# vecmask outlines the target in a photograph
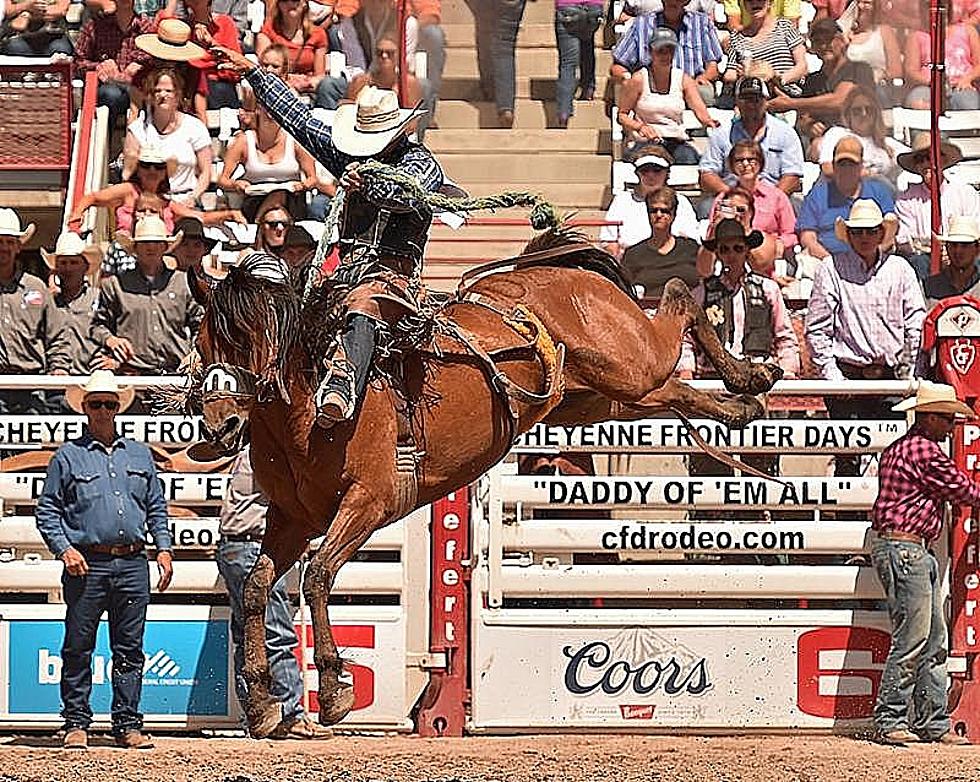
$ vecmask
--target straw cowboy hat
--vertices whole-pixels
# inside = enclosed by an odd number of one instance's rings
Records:
[[[66,231],[59,235],[53,253],[41,248],[42,257],[49,268],[55,271],[58,257],[81,256],[88,262],[87,274],[91,274],[98,270],[102,260],[102,254],[97,246],[87,244],[76,232]]]
[[[142,34],[136,37],[135,42],[138,48],[159,59],[180,62],[186,62],[203,58],[208,54],[202,47],[190,41],[191,35],[191,27],[182,21],[173,17],[160,20],[157,30],[153,33]]]
[[[354,103],[341,104],[336,110],[332,130],[333,143],[342,153],[356,157],[369,157],[380,153],[404,130],[407,123],[425,113],[420,108],[400,109],[395,91],[380,89],[372,85],[368,85],[360,90]]]
[[[137,221],[132,237],[127,231],[116,231],[115,240],[130,254],[134,253],[136,244],[143,242],[163,242],[167,244],[166,253],[171,252],[181,240],[184,235],[179,231],[173,235],[168,235],[164,221],[157,214],[148,214]]]
[[[29,224],[26,229],[22,230],[19,216],[13,209],[5,208],[0,208],[0,237],[5,236],[12,236],[20,239],[21,244],[25,244],[33,236],[36,227],[34,223]]]
[[[899,412],[912,411],[927,413],[954,414],[968,418],[975,418],[976,414],[970,407],[958,400],[955,389],[949,385],[921,380],[915,395],[909,397],[893,406],[892,410]]]
[[[718,242],[722,240],[743,240],[749,249],[754,249],[760,246],[765,241],[762,233],[757,230],[753,230],[747,234],[742,223],[735,219],[725,218],[718,223],[711,238],[706,238],[702,243],[705,248],[711,251],[715,250]]]
[[[882,247],[889,247],[893,244],[897,230],[898,222],[894,214],[883,215],[879,205],[871,199],[858,199],[853,203],[847,220],[838,217],[835,222],[835,235],[838,240],[849,244],[848,228],[875,228],[879,226],[884,226],[884,236],[878,245]]]
[[[123,412],[132,404],[135,393],[133,388],[120,386],[114,373],[108,370],[95,370],[84,386],[73,386],[66,389],[65,400],[69,407],[79,413],[83,412],[82,403],[87,396],[94,393],[113,394],[119,399],[120,405],[119,412]]]
[[[954,216],[950,218],[947,234],[936,234],[936,238],[940,241],[946,243],[975,243],[980,242],[980,226],[976,217],[972,216]]]
[[[896,159],[900,167],[911,173],[918,173],[915,169],[915,160],[924,152],[928,152],[931,146],[931,133],[923,132],[918,135],[913,143],[910,151],[898,155]],[[957,164],[963,158],[960,148],[948,141],[941,141],[940,150],[941,166],[943,170]]]
[[[139,151],[137,159],[139,163],[150,165],[161,165],[165,166],[168,175],[173,174],[176,164],[176,160],[172,157],[168,157],[160,146],[152,142],[141,145]]]

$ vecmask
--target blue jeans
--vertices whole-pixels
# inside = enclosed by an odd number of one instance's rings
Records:
[[[516,41],[527,0],[496,0],[496,8],[497,12],[493,51],[493,63],[495,87],[495,100],[498,111],[514,110],[516,87],[516,59],[515,55]]]
[[[496,18],[495,14],[494,3],[487,0],[464,0],[474,17],[475,33],[480,88],[484,98],[492,96],[494,89],[494,47]]]
[[[130,98],[129,91],[126,85],[115,82],[99,82],[97,92],[97,105],[108,107],[110,127],[115,127],[118,119],[126,116],[130,105]]]
[[[561,117],[570,117],[573,112],[573,98],[576,85],[576,68],[578,72],[578,84],[585,93],[595,91],[595,56],[594,37],[602,18],[602,6],[580,4],[558,8],[555,12],[555,31],[559,57],[558,78],[556,88],[557,113]]]
[[[662,143],[672,156],[676,165],[698,165],[701,160],[694,146],[689,142],[677,139],[664,139]]]
[[[52,37],[42,36],[37,36],[29,40],[19,36],[13,36],[3,46],[3,54],[10,56],[37,57],[49,57],[54,54],[60,53],[72,55],[74,50],[70,40],[67,36]]]
[[[299,667],[293,653],[298,642],[293,625],[294,612],[286,587],[286,580],[284,576],[274,586],[270,593],[266,611],[266,645],[271,674],[271,695],[283,705],[283,720],[295,719],[303,716],[303,684]],[[245,579],[257,561],[262,545],[257,542],[233,542],[222,538],[217,549],[217,566],[228,590],[231,613],[231,627],[234,644],[234,662],[236,695],[244,708],[247,698],[247,686],[243,675],[244,659],[244,619],[243,600]]]
[[[93,717],[89,700],[92,686],[92,659],[99,623],[103,612],[108,612],[110,647],[112,655],[111,685],[113,694],[111,709],[112,730],[115,735],[142,728],[143,716],[139,711],[144,663],[143,640],[147,606],[150,598],[147,558],[143,552],[126,557],[111,557],[94,554],[86,555],[89,571],[86,576],[71,576],[64,570],[62,577],[63,594],[66,602],[65,635],[61,653],[63,663],[60,686],[65,727],[88,729]]]
[[[328,74],[322,78],[317,87],[314,102],[315,107],[331,110],[335,110],[341,101],[345,98],[348,87],[348,82],[345,76],[333,77]]]
[[[872,559],[885,592],[892,626],[891,646],[884,669],[873,714],[876,729],[883,733],[899,730],[910,730],[927,740],[939,738],[951,729],[947,708],[947,636],[941,600],[938,564],[933,554],[917,543],[876,538],[872,547]]]
[[[441,88],[445,61],[446,38],[442,27],[436,23],[419,27],[418,33],[417,50],[426,52],[427,60],[426,80],[428,83],[426,91],[426,108],[430,111],[430,116],[434,116],[436,105]]]

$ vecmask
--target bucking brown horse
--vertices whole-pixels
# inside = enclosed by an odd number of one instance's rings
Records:
[[[309,349],[318,329],[315,310],[304,303],[304,286],[246,262],[213,287],[198,342],[202,368],[190,408],[201,411],[215,447],[226,453],[241,448],[249,434],[255,475],[270,501],[261,555],[245,585],[245,676],[249,693],[246,711],[251,736],[265,737],[280,723],[281,707],[271,696],[264,626],[267,596],[274,582],[298,560],[311,539],[325,536],[310,563],[303,590],[312,613],[321,723],[335,724],[353,708],[353,689],[340,680],[343,664],[331,633],[327,602],[338,571],[377,529],[478,479],[509,452],[514,438],[540,421],[570,425],[646,417],[667,411],[711,417],[739,427],[763,413],[755,395],[768,390],[781,374],[778,367],[736,360],[724,350],[703,312],[680,280],[669,282],[654,318],[641,309],[611,258],[590,245],[577,244],[561,249],[562,240],[552,236],[550,250],[540,241],[512,264],[473,275],[456,296],[430,313],[431,337],[416,350],[397,383],[393,375],[375,374],[352,422],[325,431],[315,426],[314,392],[318,362]],[[735,397],[699,393],[672,378],[685,333],[690,330]]]

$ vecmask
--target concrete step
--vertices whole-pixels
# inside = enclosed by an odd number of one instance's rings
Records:
[[[455,230],[437,220],[433,222],[429,235],[430,239],[444,242],[460,239],[480,239],[524,243],[530,240],[536,233],[530,226],[527,209],[515,208],[475,214],[462,228]],[[597,238],[600,229],[598,225],[588,225],[603,222],[606,212],[601,209],[582,209],[575,212],[572,218],[574,229],[583,233],[593,239]]]
[[[495,153],[478,155],[470,154],[439,154],[439,161],[450,177],[466,189],[470,183],[488,182],[496,183],[500,189],[520,189],[528,184],[547,183],[582,183],[609,182],[611,173],[611,162],[609,158],[601,155],[582,155],[555,153],[537,154],[537,150],[529,149],[527,154],[514,153],[506,154]]]
[[[425,138],[426,145],[435,153],[466,153],[472,155],[481,155],[499,152],[504,149],[517,152],[581,154],[591,155],[611,153],[611,131],[587,128],[484,130],[476,133],[471,129],[448,129],[440,127],[440,129],[427,131]]]
[[[521,185],[547,200],[561,211],[599,210],[607,208],[611,198],[611,187],[607,178],[586,183],[542,182],[533,186]],[[498,193],[506,189],[515,189],[520,185],[501,178],[499,182],[476,181],[462,184],[472,196],[480,197]]]
[[[554,23],[526,23],[521,26],[517,42],[518,48],[557,48]],[[442,25],[447,38],[447,49],[473,48],[475,44],[475,32],[473,24],[469,23],[455,23]],[[602,41],[597,32],[597,41]]]
[[[485,259],[495,259],[509,257],[520,254],[526,244],[526,240],[518,239],[507,241],[439,241],[430,238],[425,254],[427,259],[444,260],[469,260],[476,262]]]
[[[521,25],[540,24],[554,24],[554,4],[549,0],[531,0],[526,3]],[[441,7],[441,16],[443,24],[473,24],[473,16],[467,4],[462,0],[443,0]],[[489,2],[489,0],[474,0],[482,3]]]
[[[438,121],[440,129],[475,128],[498,128],[497,110],[495,105],[491,102],[460,100],[440,100],[438,107]],[[555,102],[518,98],[515,107],[515,129],[540,129],[557,126]],[[569,124],[569,130],[580,128],[610,128],[603,101],[594,100],[589,102],[576,101],[574,105],[575,113]],[[426,140],[436,131],[429,131]],[[472,85],[475,91],[477,82],[473,81]]]
[[[544,77],[557,78],[558,66],[558,54],[555,47],[519,48],[516,53],[516,73],[521,77],[543,78]],[[444,78],[476,78],[478,74],[478,62],[475,48],[471,47],[456,49],[447,55]],[[610,52],[601,50],[596,52],[596,73],[598,77],[607,74],[612,61]]]
[[[517,99],[528,98],[541,101],[555,101],[556,73],[529,76],[525,71],[519,71],[515,83],[515,95]],[[440,112],[442,100],[460,100],[477,101],[481,100],[475,62],[467,75],[445,76],[440,94]],[[596,95],[602,96],[606,87],[607,78],[606,71],[597,71],[597,82]]]

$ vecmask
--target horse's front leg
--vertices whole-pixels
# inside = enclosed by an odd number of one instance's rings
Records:
[[[304,593],[311,612],[314,641],[314,660],[319,676],[319,722],[323,725],[332,725],[342,720],[353,709],[354,699],[353,686],[340,681],[343,664],[333,637],[328,614],[329,595],[338,571],[367,540],[373,532],[391,520],[373,496],[361,491],[355,485],[346,494],[322,544],[310,562],[304,582]]]

